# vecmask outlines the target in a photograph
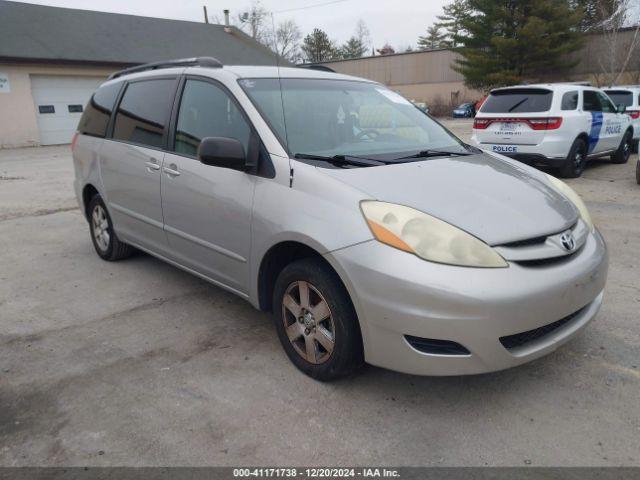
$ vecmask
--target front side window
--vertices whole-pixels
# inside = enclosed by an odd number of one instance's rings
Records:
[[[331,156],[340,155],[364,156],[398,161],[401,156],[430,149],[465,151],[463,144],[445,129],[398,94],[379,85],[367,82],[319,79],[262,79],[242,79],[239,84],[247,94],[291,154]]]
[[[530,113],[545,112],[550,110],[553,97],[553,92],[547,89],[535,88],[508,88],[510,89],[493,90],[481,107],[481,113]]]
[[[183,92],[177,120],[175,139],[175,152],[195,157],[200,143],[204,137],[225,137],[237,139],[243,144],[246,153],[248,149],[251,130],[247,122],[234,102],[222,89],[206,81],[192,80],[187,80]]]
[[[600,100],[602,107],[602,111],[606,113],[616,113],[617,109],[606,95],[600,92],[596,92]]]
[[[150,147],[161,148],[163,144],[163,135],[173,97],[175,79],[155,79],[135,82],[128,85],[121,102],[116,115],[113,137],[115,139]]]
[[[107,128],[111,114],[119,92],[122,86],[122,82],[117,82],[99,88],[91,98],[79,122],[78,130],[84,134],[103,138],[106,134]]]
[[[583,93],[583,111],[602,111],[602,108],[599,97],[597,96],[595,91],[589,90],[585,90]]]
[[[561,106],[561,110],[576,110],[578,105],[578,91],[571,91],[563,94],[562,99]]]

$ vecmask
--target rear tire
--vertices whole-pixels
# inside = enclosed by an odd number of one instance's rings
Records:
[[[636,180],[639,185],[640,183],[640,158],[637,162],[636,167]]]
[[[278,335],[285,352],[294,365],[305,374],[319,381],[329,381],[355,373],[364,365],[364,358],[361,334],[356,313],[348,293],[337,274],[320,259],[310,258],[294,262],[285,267],[276,280],[273,299],[273,317]]]
[[[96,252],[103,260],[110,261],[115,261],[129,257],[134,252],[134,248],[127,244],[119,240],[114,230],[112,221],[108,211],[100,195],[95,195],[90,201],[88,209],[88,217],[90,228],[91,238]]]
[[[559,169],[559,176],[566,178],[575,178],[580,177],[584,170],[587,159],[587,144],[584,139],[578,137],[574,142],[570,150],[565,163],[566,164]]]
[[[619,164],[623,164],[627,163],[630,157],[632,149],[632,133],[629,131],[627,131],[624,136],[619,146],[617,151],[611,156],[612,163]]]

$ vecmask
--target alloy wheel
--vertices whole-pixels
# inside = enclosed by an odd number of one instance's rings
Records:
[[[320,292],[311,283],[304,281],[297,281],[290,284],[286,290],[282,302],[282,317],[287,336],[298,355],[310,363],[315,364],[320,364],[325,362],[330,358],[335,346],[335,326],[329,305]]]
[[[107,251],[109,246],[110,238],[109,226],[105,210],[101,205],[96,205],[92,214],[92,225],[93,235],[97,244],[101,251]]]
[[[623,156],[625,163],[629,158],[630,157],[632,148],[631,141],[628,134],[625,137],[625,139],[623,147]]]
[[[584,169],[585,155],[585,151],[584,149],[580,147],[576,149],[574,157],[574,167],[576,172],[580,172]]]

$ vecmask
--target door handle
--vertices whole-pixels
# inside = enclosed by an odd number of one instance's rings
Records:
[[[150,161],[145,162],[145,164],[147,168],[147,170],[151,173],[160,169],[160,166],[155,159],[151,159]]]
[[[177,168],[177,164],[170,164],[169,167],[163,167],[163,172],[167,174],[168,176],[172,177],[176,177],[180,175],[180,173]]]

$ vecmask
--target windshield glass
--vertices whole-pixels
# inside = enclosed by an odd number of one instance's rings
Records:
[[[633,106],[633,93],[626,91],[605,91],[614,103],[616,106],[621,104],[627,107]]]
[[[552,91],[544,89],[523,88],[519,89],[514,88],[492,91],[480,109],[482,113],[522,113],[545,112],[550,109],[553,95]]]
[[[382,158],[386,160],[397,159],[405,155],[430,149],[466,152],[462,142],[400,95],[379,85],[364,82],[337,80],[313,79],[243,79],[239,83],[293,157],[297,154],[310,154],[322,156],[347,155]]]

